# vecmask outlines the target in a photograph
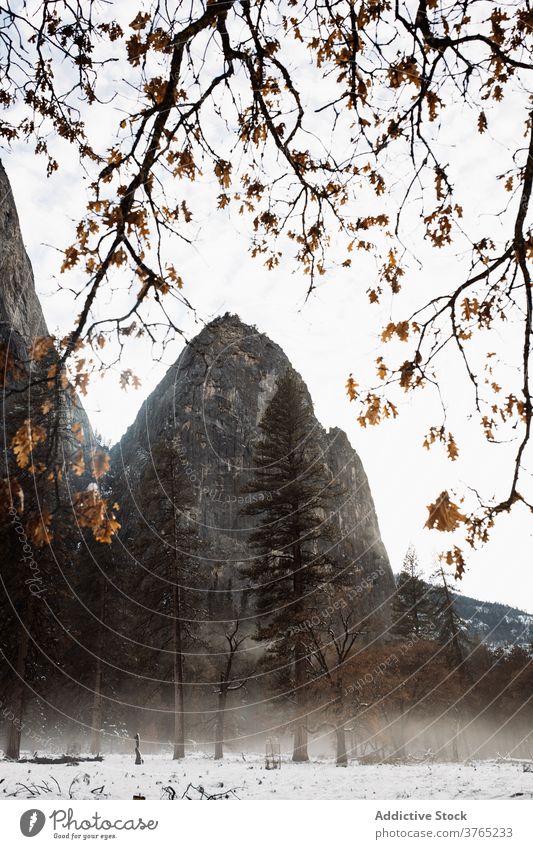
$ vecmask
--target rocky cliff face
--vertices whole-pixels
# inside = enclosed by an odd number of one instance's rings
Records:
[[[138,523],[143,521],[142,477],[147,465],[151,462],[151,449],[164,433],[177,439],[180,461],[193,488],[200,533],[217,564],[238,583],[238,565],[244,558],[251,520],[242,514],[245,488],[251,473],[251,453],[260,419],[274,391],[277,379],[291,364],[279,346],[255,328],[246,325],[235,315],[226,315],[213,321],[185,348],[180,357],[142,407],[135,421],[112,452],[115,495],[121,506],[122,539],[126,548],[135,535]],[[381,537],[370,488],[361,462],[344,432],[336,428],[327,431],[316,421],[314,436],[321,449],[332,476],[341,486],[336,508],[342,540],[340,555],[345,563],[354,563],[365,589],[361,594],[368,606],[386,616],[387,601],[394,588],[393,576]],[[214,568],[207,558],[204,569]],[[206,573],[204,585],[209,586],[209,577]]]
[[[24,246],[16,207],[11,187],[4,168],[0,162],[0,359],[4,362],[17,365],[15,379],[10,371],[0,401],[0,413],[5,424],[1,434],[2,456],[0,463],[0,478],[11,477],[15,468],[9,449],[12,436],[27,416],[28,403],[26,362],[28,358],[28,349],[31,337],[47,335],[46,324],[35,288],[32,268]],[[9,390],[15,387],[18,391],[11,395]]]
[[[0,330],[3,336],[13,330],[26,338],[47,334],[46,324],[35,288],[32,268],[23,243],[17,211],[11,187],[5,171],[0,161]]]
[[[30,386],[28,367],[28,353],[35,338],[49,334],[36,290],[31,263],[25,249],[18,215],[12,190],[5,170],[0,161],[0,340],[1,352],[11,363],[16,362],[19,368],[11,386],[5,386],[0,401],[0,411],[6,424],[5,431],[1,433],[2,457],[0,464],[0,477],[9,476],[14,467],[9,457],[9,446],[12,435],[27,417],[29,409],[38,410],[38,399],[43,390],[36,389],[38,379],[45,374],[46,364],[33,363],[31,367],[33,386]],[[82,425],[87,445],[94,443],[93,433],[88,419],[79,399],[75,393],[64,393],[64,414],[67,422],[71,425],[78,421]],[[16,386],[17,392],[10,396],[9,389]]]

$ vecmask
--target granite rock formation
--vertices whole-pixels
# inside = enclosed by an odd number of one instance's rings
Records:
[[[46,324],[35,288],[32,267],[24,246],[16,207],[10,184],[5,170],[0,161],[0,327],[4,332],[13,330],[26,338],[47,334]]]
[[[204,569],[221,568],[238,584],[238,564],[246,558],[246,544],[252,520],[243,514],[246,486],[251,473],[252,444],[258,433],[258,424],[275,388],[277,378],[290,367],[290,361],[280,347],[255,328],[245,324],[235,315],[227,314],[212,321],[184,350],[158,386],[143,404],[135,421],[112,451],[113,484],[114,494],[121,507],[122,539],[126,551],[135,536],[138,523],[143,521],[143,475],[151,459],[151,450],[162,436],[176,438],[180,461],[193,488],[199,532],[211,556],[205,559]],[[319,445],[332,477],[340,485],[336,508],[339,530],[343,539],[338,553],[345,564],[353,563],[364,585],[365,604],[386,618],[389,598],[395,587],[388,558],[382,541],[370,488],[361,461],[344,432],[337,428],[327,431],[316,421],[314,437]],[[211,577],[205,573],[203,584],[209,586]]]
[[[33,269],[25,248],[15,201],[6,171],[0,161],[0,346],[9,363],[17,363],[17,377],[8,376],[8,392],[3,391],[0,406],[6,427],[2,435],[2,462],[0,470],[0,478],[12,474],[14,467],[9,457],[9,446],[12,435],[28,416],[28,411],[32,409],[38,413],[39,399],[43,392],[42,381],[45,371],[54,359],[53,353],[41,364],[31,364],[32,377],[29,381],[29,351],[35,339],[49,334],[35,285]],[[65,423],[70,426],[77,422],[81,424],[85,435],[87,448],[95,442],[89,420],[77,395],[73,392],[62,392],[61,397],[62,413]],[[17,389],[11,394],[9,389]]]
[[[112,490],[112,498],[120,504],[121,531],[118,556],[130,577],[137,561],[129,552],[139,524],[145,521],[143,502],[143,474],[151,460],[151,447],[164,435],[177,439],[180,460],[192,486],[200,535],[206,546],[205,570],[220,569],[238,585],[238,565],[246,556],[246,544],[252,520],[243,515],[244,491],[250,475],[252,447],[259,421],[273,393],[277,379],[291,364],[282,349],[254,327],[247,326],[236,316],[227,314],[211,322],[191,341],[140,410],[132,426],[112,450],[112,476],[103,484]],[[326,431],[317,420],[315,434],[331,474],[343,490],[336,505],[339,529],[342,536],[341,556],[346,563],[352,563],[370,588],[364,595],[370,606],[386,615],[387,601],[394,589],[393,576],[381,537],[370,488],[362,464],[344,432],[336,428]],[[31,264],[25,250],[13,195],[5,171],[0,164],[0,342],[7,342],[11,351],[22,358],[32,337],[48,334],[35,286]],[[77,398],[68,418],[81,421],[90,442],[93,438],[85,413]],[[6,442],[20,418],[16,409],[8,406],[11,423],[2,440]],[[205,574],[205,585],[209,585],[212,576]]]

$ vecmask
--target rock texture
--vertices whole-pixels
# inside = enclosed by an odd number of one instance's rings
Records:
[[[138,523],[143,521],[142,477],[147,464],[151,462],[151,449],[162,435],[177,437],[180,460],[193,487],[200,533],[220,566],[238,583],[238,565],[246,556],[246,546],[251,520],[242,515],[245,487],[250,476],[252,444],[257,435],[258,424],[274,390],[277,378],[291,365],[281,348],[254,327],[245,325],[237,316],[227,314],[210,323],[184,350],[175,364],[143,405],[135,421],[112,452],[112,466],[115,475],[114,494],[121,506],[122,538],[125,548],[134,537]],[[370,608],[380,611],[385,619],[394,583],[389,561],[382,541],[370,488],[361,462],[344,432],[336,428],[327,431],[316,421],[314,436],[321,449],[332,476],[339,482],[342,493],[338,498],[337,513],[342,539],[341,556],[346,563],[353,562],[369,590],[363,594]],[[214,568],[207,558],[204,569]],[[210,577],[205,574],[206,587]]]
[[[16,207],[10,184],[5,170],[0,161],[0,327],[3,331],[2,336],[11,329],[27,338],[47,334],[46,324],[35,288],[32,268],[24,246]]]
[[[43,390],[36,388],[49,363],[31,364],[33,387],[30,383],[27,365],[29,361],[28,352],[34,338],[48,335],[48,330],[36,290],[31,263],[25,249],[19,219],[13,194],[5,169],[0,161],[0,346],[10,362],[18,363],[17,378],[8,377],[12,382],[0,400],[0,413],[7,424],[1,435],[2,457],[0,464],[0,477],[6,477],[13,473],[15,467],[9,455],[9,446],[12,435],[28,416],[28,409],[34,409],[33,416],[38,415],[39,404],[38,400]],[[71,425],[78,421],[83,427],[87,448],[94,443],[94,437],[88,418],[76,393],[62,393],[63,411],[66,423]],[[10,395],[9,390],[15,387],[18,391]]]

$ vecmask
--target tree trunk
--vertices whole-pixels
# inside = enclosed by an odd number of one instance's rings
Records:
[[[457,721],[455,715],[449,727],[451,726],[451,736],[450,740],[451,752],[451,759],[454,763],[459,761],[457,730],[458,726]]]
[[[305,710],[306,659],[305,654],[305,647],[302,643],[301,638],[297,636],[295,647],[295,713],[294,744],[292,760],[296,762],[309,762],[308,749],[308,738]],[[302,569],[302,556],[300,546],[296,544],[293,548],[294,571],[293,580],[293,592],[296,600],[301,599],[304,592]]]
[[[292,760],[295,762],[305,762],[309,761],[308,750],[308,739],[307,730],[305,726],[305,720],[302,722],[297,722],[294,732],[294,744]]]
[[[218,694],[218,699],[217,710],[215,720],[215,750],[214,759],[223,759],[224,730],[226,703],[227,694],[221,685],[221,689]]]
[[[406,733],[405,710],[403,705],[400,706],[400,714],[396,720],[396,725],[398,729],[397,733],[394,735],[395,741],[396,756],[405,761],[407,757],[405,745],[406,737]]]
[[[97,756],[101,751],[102,725],[102,700],[101,693],[102,667],[101,658],[99,655],[96,660],[96,665],[94,681],[93,702],[91,716],[91,734],[90,753]]]
[[[5,757],[12,760],[18,760],[20,756],[20,747],[26,691],[27,662],[30,646],[30,638],[29,633],[33,625],[35,598],[31,593],[26,603],[25,612],[21,626],[15,670],[16,675],[11,694],[9,712],[7,716],[6,739]]]
[[[91,726],[92,728],[90,750],[91,754],[97,755],[101,752],[102,743],[103,702],[101,693],[102,685],[102,657],[104,642],[104,628],[106,581],[102,575],[100,589],[100,599],[99,620],[96,649],[96,665],[94,674],[93,697],[93,701],[91,717]]]
[[[173,589],[173,639],[174,661],[173,673],[174,687],[174,715],[175,719],[174,736],[174,746],[173,759],[183,759],[185,755],[184,701],[183,671],[182,636],[180,587],[178,585],[178,571],[176,567],[175,582]]]
[[[296,762],[306,762],[309,760],[308,751],[308,737],[305,712],[305,699],[304,688],[306,679],[305,670],[306,659],[305,656],[305,648],[299,639],[295,647],[295,652],[296,656],[295,663],[295,718],[294,741],[293,755],[292,760]]]
[[[457,760],[460,760],[464,761],[468,759],[469,755],[467,738],[464,729],[464,720],[462,707],[457,709],[456,723],[455,724],[456,736]]]
[[[346,743],[345,728],[343,724],[335,728],[336,738],[336,766],[348,766],[348,758],[346,748]]]
[[[343,681],[341,677],[336,680],[335,689],[336,693],[335,720],[336,750],[336,766],[348,766],[348,756],[346,742],[345,718],[343,694],[344,690]],[[339,663],[343,659],[339,657]]]
[[[179,585],[180,575],[178,527],[178,514],[176,506],[175,476],[174,457],[171,451],[170,456],[170,478],[174,534],[174,549],[173,562],[174,566],[172,599],[173,603],[173,628],[172,632],[174,657],[173,668],[174,698],[174,746],[173,759],[183,759],[185,755],[184,699],[183,679],[182,629],[181,614],[181,589]]]

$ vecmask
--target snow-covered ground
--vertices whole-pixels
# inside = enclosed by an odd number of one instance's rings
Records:
[[[180,799],[189,785],[203,788],[206,794],[228,794],[230,798],[253,799],[480,799],[533,799],[533,773],[524,773],[520,764],[481,762],[468,764],[359,765],[355,760],[346,768],[337,768],[330,762],[316,760],[305,765],[283,762],[281,770],[266,771],[263,756],[246,754],[246,758],[230,755],[222,762],[200,755],[191,756],[179,763],[160,756],[146,756],[143,765],[135,767],[131,756],[109,755],[103,762],[81,763],[77,765],[41,765],[0,761],[0,798],[95,799],[131,799],[137,793],[149,799],[169,798],[173,790]],[[189,788],[189,798],[199,798],[199,791]]]

